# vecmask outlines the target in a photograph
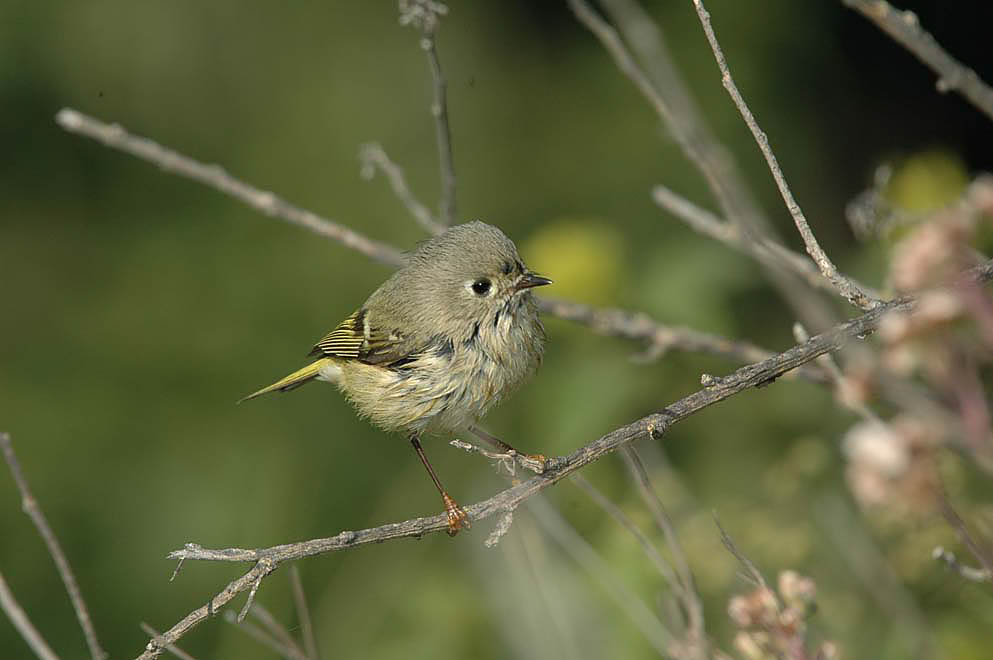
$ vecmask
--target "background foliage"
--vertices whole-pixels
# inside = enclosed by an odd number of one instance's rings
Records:
[[[233,401],[298,365],[315,339],[354,309],[388,273],[355,253],[252,212],[228,199],[58,130],[51,118],[64,105],[122,124],[376,237],[408,248],[423,236],[381,180],[361,180],[356,155],[362,142],[380,140],[427,203],[438,190],[428,74],[415,31],[399,27],[393,3],[14,2],[0,4],[0,229],[0,265],[0,426],[10,431],[32,485],[72,560],[103,641],[114,657],[133,655],[145,644],[140,619],[160,629],[172,624],[242,567],[192,564],[171,584],[165,553],[192,539],[207,546],[265,546],[437,512],[436,495],[406,443],[371,429],[326,385],[237,407]],[[556,279],[554,295],[647,311],[661,320],[783,348],[791,344],[791,314],[751,261],[691,232],[651,204],[649,188],[659,181],[712,208],[703,186],[631,86],[561,3],[453,3],[438,44],[448,79],[461,217],[486,219],[515,237],[533,268]],[[709,518],[715,508],[741,547],[769,574],[791,567],[815,578],[820,588],[816,635],[837,640],[849,657],[901,658],[927,647],[942,657],[985,657],[993,616],[989,588],[962,583],[928,558],[934,544],[955,545],[951,530],[929,516],[888,526],[862,517],[843,484],[839,437],[853,422],[824,389],[801,384],[745,393],[678,426],[652,454],[655,479],[690,555],[715,637],[727,641],[726,602],[742,586]],[[991,127],[960,99],[935,93],[930,73],[839,3],[713,1],[708,4],[739,84],[765,128],[820,240],[843,269],[867,281],[879,281],[881,246],[857,245],[842,217],[846,203],[867,185],[878,163],[912,164],[902,183],[907,205],[953,196],[969,171],[990,168]],[[327,657],[642,657],[652,651],[615,603],[522,513],[497,550],[483,549],[484,528],[451,540],[441,535],[310,560],[300,565]],[[558,455],[696,388],[700,372],[722,373],[735,366],[718,359],[676,354],[645,366],[628,359],[637,347],[550,319],[548,352],[538,379],[489,418],[488,427],[522,447]],[[649,4],[710,121],[738,158],[758,195],[792,245],[799,245],[760,156],[724,93],[689,1]],[[7,478],[0,478],[0,566],[35,623],[64,657],[80,657],[83,643],[61,585]],[[660,582],[631,539],[567,483],[549,496],[631,588],[653,605]],[[960,58],[991,79],[979,26],[988,7],[921,3],[921,20]],[[435,441],[426,447],[452,492],[467,503],[504,484],[486,463]],[[269,657],[262,648],[219,620],[199,628],[182,646],[199,657]],[[647,516],[615,458],[586,475],[644,523]],[[291,622],[288,585],[276,576],[264,584],[259,601]],[[0,622],[0,648],[28,653],[9,625]],[[989,502],[989,487],[978,486],[975,501]]]

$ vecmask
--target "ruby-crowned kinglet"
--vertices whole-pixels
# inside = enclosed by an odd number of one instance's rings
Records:
[[[406,433],[444,501],[451,536],[470,523],[466,513],[444,489],[418,441],[423,433],[447,433],[468,430],[493,406],[533,374],[541,360],[545,335],[530,288],[550,284],[551,280],[531,273],[520,259],[515,244],[497,228],[478,221],[456,226],[421,244],[401,267],[367,299],[366,303],[317,343],[311,353],[321,359],[242,399],[247,400],[273,391],[287,391],[315,379],[335,383],[364,417],[385,430]],[[496,440],[506,450],[514,449]]]

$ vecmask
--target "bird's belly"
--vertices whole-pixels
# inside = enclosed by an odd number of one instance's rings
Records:
[[[358,363],[344,364],[340,387],[362,415],[384,430],[423,433],[443,433],[461,430],[473,424],[506,394],[519,384],[524,375],[497,363],[478,351],[468,353],[440,356],[424,356],[400,369],[389,369]]]

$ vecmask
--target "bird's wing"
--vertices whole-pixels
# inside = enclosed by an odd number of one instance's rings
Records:
[[[365,363],[388,365],[408,359],[412,352],[411,346],[398,329],[387,327],[379,327],[373,323],[366,309],[362,308],[349,316],[315,345],[309,355],[332,357],[349,360],[357,360]]]

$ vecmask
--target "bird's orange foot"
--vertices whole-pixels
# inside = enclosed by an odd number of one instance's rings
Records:
[[[446,493],[442,494],[448,521],[448,532],[449,536],[454,537],[462,528],[470,528],[471,524],[468,516],[464,509],[450,496]]]

